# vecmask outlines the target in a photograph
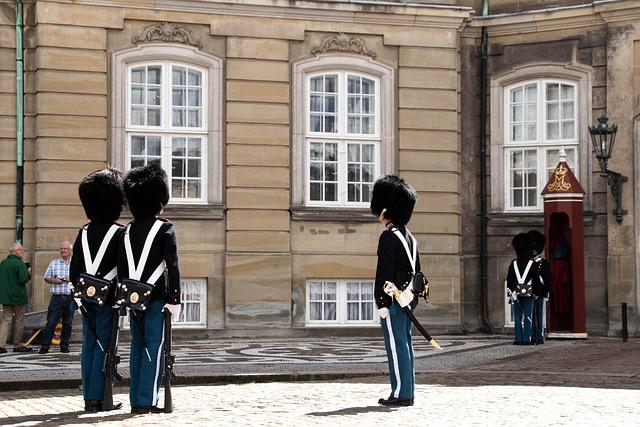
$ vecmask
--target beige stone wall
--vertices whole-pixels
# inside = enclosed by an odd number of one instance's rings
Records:
[[[148,24],[167,21],[184,25],[201,44],[201,50],[223,60],[223,200],[226,212],[222,218],[193,217],[168,208],[166,215],[176,224],[182,277],[206,278],[208,283],[208,328],[249,329],[257,325],[281,328],[304,327],[306,279],[315,278],[373,279],[375,272],[375,254],[380,227],[373,221],[328,220],[300,221],[291,219],[291,120],[299,112],[292,111],[291,69],[294,62],[311,56],[311,49],[329,35],[344,32],[362,37],[376,54],[376,61],[394,70],[394,169],[416,188],[420,196],[410,228],[419,240],[424,271],[429,274],[432,286],[431,306],[419,314],[427,324],[437,324],[453,331],[461,327],[462,270],[460,260],[460,183],[458,27],[468,12],[405,6],[387,9],[348,4],[301,5],[300,14],[284,3],[257,3],[255,8],[211,2],[202,10],[169,11],[151,3],[149,8],[127,8],[128,2],[114,0],[111,7],[79,2],[37,1],[30,17],[36,25],[30,30],[28,113],[30,151],[27,222],[33,230],[35,283],[42,284],[42,275],[62,239],[72,239],[85,219],[77,194],[77,183],[87,173],[113,162],[111,104],[113,100],[111,66],[112,54],[133,47],[132,37]],[[0,50],[0,139],[0,185],[10,191],[16,170],[6,141],[13,139],[11,109],[3,105],[11,98],[12,85],[3,78],[12,74],[11,46],[1,45]],[[0,233],[12,234],[12,201],[8,198],[0,208]],[[34,309],[44,308],[49,296],[40,284],[33,292]],[[11,23],[0,13],[0,34],[9,34]]]

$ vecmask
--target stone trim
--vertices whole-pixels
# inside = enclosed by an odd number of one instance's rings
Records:
[[[292,206],[290,210],[292,220],[309,221],[333,221],[364,222],[374,222],[378,219],[373,215],[369,209],[365,208],[354,208],[350,209],[346,208],[337,209],[333,208],[323,208],[300,206]]]
[[[376,59],[376,54],[367,48],[364,40],[344,33],[338,33],[330,36],[326,38],[318,45],[311,49],[311,54],[316,55],[331,52],[336,52],[356,54],[367,56],[369,56],[373,59]]]
[[[144,28],[136,35],[132,38],[131,42],[137,45],[150,42],[180,43],[190,45],[197,47],[201,47],[201,43],[192,36],[190,30],[182,26],[164,21],[163,22],[150,25]]]
[[[580,65],[558,64],[534,64],[525,66],[517,67],[506,73],[493,77],[490,82],[490,160],[491,188],[490,213],[503,212],[505,208],[504,181],[505,177],[503,147],[505,128],[503,119],[505,112],[504,98],[505,88],[521,81],[541,79],[559,79],[566,80],[576,83],[578,88],[578,98],[577,102],[578,114],[578,141],[590,141],[587,125],[591,123],[592,101],[592,71],[590,67]],[[585,190],[584,206],[585,210],[592,210],[592,168],[591,149],[579,146],[579,179]]]
[[[144,61],[156,60],[185,62],[204,68],[208,71],[209,104],[206,106],[208,127],[207,132],[207,166],[208,186],[206,190],[207,200],[206,208],[213,209],[210,214],[216,217],[221,215],[214,213],[216,206],[223,206],[223,142],[222,137],[223,127],[222,123],[223,115],[223,64],[222,60],[212,55],[203,52],[192,46],[164,43],[147,43],[134,47],[115,52],[111,56],[110,97],[110,122],[109,127],[110,133],[109,164],[124,170],[125,161],[126,123],[126,101],[127,97],[126,76],[126,69],[129,64]],[[173,210],[177,213],[183,213],[188,216],[192,216],[199,205],[187,205],[179,204],[167,206],[167,210]]]
[[[396,147],[394,135],[395,117],[395,89],[394,70],[390,67],[370,59],[348,55],[320,55],[295,62],[292,67],[292,111],[301,113],[293,115],[292,122],[291,190],[292,206],[304,206],[305,200],[305,143],[306,139],[305,126],[306,120],[305,113],[305,80],[307,74],[324,70],[347,70],[369,74],[380,78],[380,162],[379,171],[380,175],[389,174],[395,172],[395,165]]]

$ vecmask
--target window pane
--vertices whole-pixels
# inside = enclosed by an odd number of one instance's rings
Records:
[[[188,84],[191,86],[201,86],[202,82],[201,83],[202,77],[201,78],[202,73],[201,72],[194,70],[189,70],[188,75]]]
[[[364,94],[374,94],[375,92],[375,82],[372,80],[364,78],[362,78],[361,81],[361,92]]]
[[[311,95],[310,98],[310,111],[317,112],[322,112],[322,97],[317,95]]]
[[[324,303],[324,320],[336,320],[336,303]]]
[[[369,144],[362,146],[362,161],[365,162],[373,162],[374,160],[374,146]]]
[[[374,117],[368,117],[364,116],[366,117],[362,117],[362,133],[365,134],[373,134],[374,132]]]
[[[201,140],[198,138],[189,138],[188,141],[188,155],[191,157],[200,157],[201,155]]]
[[[361,284],[361,295],[362,295],[361,299],[364,300],[373,300],[374,295],[373,292],[373,283],[369,282],[365,282]]]
[[[513,151],[511,155],[511,160],[512,168],[516,168],[519,169],[523,167],[523,156],[522,151]]]
[[[525,101],[528,102],[533,102],[537,101],[537,84],[530,84],[532,85],[527,85],[525,88]]]
[[[362,313],[361,320],[365,321],[368,320],[373,320],[373,303],[362,303],[361,305]]]
[[[562,105],[562,118],[565,119],[573,119],[574,117],[574,103],[572,102],[563,102]]]
[[[310,159],[313,160],[322,160],[323,158],[323,144],[319,143],[311,143],[310,146]]]
[[[184,198],[184,180],[180,179],[172,179],[172,181],[171,196],[175,198]]]
[[[185,138],[181,137],[173,137],[172,140],[172,156],[185,156],[185,146],[186,142]]]
[[[327,112],[336,112],[336,97],[334,96],[328,96],[324,98],[325,102],[324,103],[324,111]]]
[[[311,115],[310,120],[310,131],[313,132],[321,132],[322,130],[322,116],[316,115]]]
[[[201,184],[199,180],[188,180],[187,191],[187,198],[191,198],[196,199],[201,197],[201,191],[200,193],[201,185]]]
[[[348,303],[347,306],[347,320],[356,321],[356,320],[360,320],[359,312],[360,304],[358,303]]]
[[[351,182],[360,182],[360,164],[349,164],[348,167],[348,181]]]
[[[515,121],[519,122],[523,120],[523,109],[522,105],[514,105],[512,108],[512,114],[511,121]]]
[[[324,168],[324,172],[325,174],[324,179],[327,181],[336,181],[337,183],[337,164],[335,163],[326,163]]]
[[[547,139],[551,140],[555,140],[559,139],[559,123],[557,122],[551,122],[547,123]]]
[[[131,104],[145,104],[144,91],[144,86],[132,86],[131,91]]]
[[[198,109],[190,109],[188,112],[188,127],[200,127],[201,125],[201,111]]]
[[[183,109],[175,109],[175,107],[172,111],[172,126],[177,127],[184,127],[186,120],[186,111]]]
[[[185,175],[184,167],[185,163],[184,159],[174,159],[176,158],[172,159],[172,176],[175,177],[184,177]]]
[[[526,128],[526,140],[528,141],[532,141],[536,140],[537,136],[536,138],[537,129],[535,124],[527,124],[525,130]]]
[[[348,78],[348,93],[360,93],[360,77],[350,76]]]
[[[325,80],[324,91],[327,92],[336,92],[336,84],[337,76],[325,76]]]
[[[317,181],[322,180],[322,171],[321,167],[319,163],[311,163],[310,166],[310,179],[314,181]]]
[[[348,282],[347,285],[347,300],[350,301],[358,301],[360,298],[360,284],[357,282]]]
[[[574,87],[569,85],[562,85],[562,99],[565,100],[573,100],[575,97],[574,91]]]
[[[131,112],[131,121],[132,125],[145,125],[144,118],[145,111],[144,107],[132,107]]]
[[[139,167],[144,166],[144,158],[132,158],[131,161],[131,168]]]
[[[145,150],[145,138],[141,136],[132,136],[131,139],[131,147],[130,152],[132,156],[136,155],[140,155],[144,154]]]
[[[328,282],[324,284],[324,299],[327,300],[336,300],[336,297],[337,283],[333,282]]]
[[[361,133],[360,130],[360,122],[359,117],[350,116],[349,118],[348,116],[348,132],[351,133]]]
[[[572,139],[575,137],[574,132],[574,122],[571,120],[567,121],[563,121],[562,124],[562,139]]]
[[[140,83],[144,84],[146,81],[145,76],[146,72],[146,68],[144,67],[136,67],[138,68],[133,68],[131,71],[131,83]]]
[[[151,136],[147,138],[147,147],[148,155],[151,156],[160,156],[161,154],[161,138],[156,136]]]
[[[322,199],[322,184],[318,183],[310,183],[310,200],[315,201],[321,201]]]
[[[317,282],[311,282],[309,285],[309,290],[310,300],[321,300],[322,298],[322,284]]]
[[[374,112],[373,109],[373,98],[371,97],[362,97],[361,101],[362,103],[362,113],[366,114],[370,114]]]
[[[328,161],[337,161],[337,144],[331,143],[327,143],[329,144],[325,144],[325,160]]]
[[[311,302],[309,305],[310,311],[309,316],[310,320],[323,320],[322,317],[322,303],[320,302]]]
[[[523,205],[522,190],[518,189],[517,189],[513,191],[512,199],[514,208],[515,207],[522,207]]]
[[[150,108],[147,111],[147,125],[150,126],[160,126],[160,109]]]
[[[185,85],[186,83],[186,69],[182,67],[173,66],[172,69],[172,85],[176,86],[177,85]]]
[[[547,120],[557,120],[559,117],[559,104],[555,103],[547,103]]]
[[[172,91],[172,101],[174,106],[184,106],[185,104],[185,89],[175,88]]]
[[[362,202],[369,202],[371,201],[371,197],[373,185],[371,184],[363,184],[362,187]]]
[[[324,131],[330,133],[328,132],[333,133],[337,132],[336,123],[336,117],[334,116],[326,116],[325,119],[324,127]]]
[[[527,206],[536,206],[537,204],[537,188],[534,188],[527,190],[528,199],[527,200]]]
[[[325,200],[328,201],[337,201],[337,185],[335,184],[325,184]]]
[[[522,141],[523,139],[523,126],[521,125],[513,125],[512,128],[512,140],[515,141]]]
[[[153,87],[155,88],[149,88],[147,91],[147,104],[152,105],[160,105],[160,88],[159,88]]]
[[[546,92],[546,96],[548,101],[557,100],[559,99],[559,84],[550,83],[548,84],[547,85]]]
[[[536,121],[537,119],[537,105],[535,104],[526,104],[526,113],[525,120],[528,121]]]
[[[147,162],[147,164],[154,165],[160,167],[161,167],[161,159],[159,158],[149,158]]]
[[[523,95],[522,88],[516,88],[511,90],[511,102],[514,103],[518,103],[523,102]]]
[[[147,84],[161,85],[161,67],[159,66],[149,66],[148,69],[147,80]]]
[[[535,169],[537,166],[537,152],[534,150],[527,150],[526,153],[526,157],[527,161],[526,163],[526,167],[530,169],[533,168]]]
[[[187,176],[193,178],[200,178],[201,176],[200,166],[201,162],[199,159],[188,159],[187,164],[188,168],[187,173],[188,171]]]
[[[310,79],[310,90],[314,92],[322,92],[322,89],[323,77],[315,77]]]
[[[359,113],[361,112],[360,103],[360,98],[351,96],[348,99],[348,113]]]
[[[359,162],[360,160],[360,145],[356,144],[348,144],[348,161],[351,162]]]
[[[512,181],[512,187],[516,188],[520,188],[523,187],[523,175],[522,171],[518,170],[517,170],[513,172]]]
[[[360,193],[359,188],[361,187],[358,185],[352,184],[348,184],[348,201],[351,202],[359,202],[360,200]]]
[[[202,105],[201,93],[201,89],[189,89],[188,94],[189,94],[188,101],[188,105],[191,106],[198,106],[198,107]]]

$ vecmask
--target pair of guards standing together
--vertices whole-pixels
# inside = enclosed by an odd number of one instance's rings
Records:
[[[134,310],[131,304],[137,302],[132,299],[116,301],[116,285],[111,286],[105,300],[100,303],[90,298],[96,290],[82,292],[83,330],[83,342],[81,362],[85,410],[93,412],[120,408],[122,404],[103,401],[106,379],[112,381],[114,372],[105,365],[106,352],[117,345],[117,334],[111,334],[117,327],[120,303],[125,308],[130,308],[131,338],[130,370],[131,380],[129,393],[132,413],[158,412],[158,393],[163,374],[164,310],[168,310],[174,322],[180,314],[180,278],[175,231],[172,223],[158,216],[169,199],[166,173],[158,167],[150,165],[130,170],[123,179],[120,172],[114,169],[106,169],[95,172],[84,178],[79,185],[79,195],[89,222],[82,227],[75,241],[70,269],[70,280],[78,289],[88,274],[100,279],[119,283],[131,279],[148,283],[153,287],[144,310]],[[125,197],[134,219],[125,227],[117,222],[125,202]]]
[[[132,413],[161,412],[157,405],[162,372],[160,368],[164,333],[163,310],[168,309],[176,321],[180,310],[180,280],[175,232],[171,222],[157,218],[169,199],[165,172],[158,167],[146,166],[130,170],[122,182],[118,170],[106,169],[89,174],[79,185],[79,195],[90,222],[79,231],[75,243],[70,275],[72,283],[78,283],[81,273],[89,273],[110,280],[117,277],[119,283],[128,278],[146,281],[154,285],[149,304],[143,312],[131,311],[132,335],[130,366],[131,379],[130,398]],[[412,323],[403,307],[415,308],[417,300],[412,287],[414,277],[421,269],[417,242],[406,227],[416,202],[416,191],[398,176],[387,175],[376,181],[372,192],[371,210],[385,227],[379,239],[374,297],[381,321],[390,372],[391,392],[387,398],[381,398],[378,403],[387,406],[409,406],[414,404],[415,385],[414,354],[411,339]],[[114,318],[118,312],[111,307],[117,303],[113,291],[104,304],[86,303],[83,321],[82,377],[85,411],[111,410],[112,405],[102,405],[106,378],[112,382],[110,370],[103,371],[106,349],[111,346]],[[123,189],[134,220],[125,227],[115,222],[119,217],[124,204]],[[403,289],[401,301],[392,297],[385,287],[388,281]],[[113,409],[121,408],[118,403]]]

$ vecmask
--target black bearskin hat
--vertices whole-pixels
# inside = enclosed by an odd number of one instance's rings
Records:
[[[536,254],[540,254],[544,249],[545,243],[545,238],[544,234],[536,230],[530,230],[528,233],[531,238],[532,238],[533,244],[533,249]]]
[[[517,258],[531,258],[533,254],[533,241],[530,235],[526,233],[519,233],[513,238],[512,242],[512,246],[516,254]]]
[[[78,187],[78,193],[86,214],[87,218],[93,222],[102,223],[110,223],[116,221],[119,217],[125,201],[122,185],[122,174],[118,169],[110,168],[105,169],[93,172],[83,178]]]
[[[127,198],[129,208],[134,218],[145,218],[152,217],[160,213],[169,200],[169,190],[167,184],[167,176],[165,171],[158,166],[149,164],[150,165],[134,168],[129,170],[124,179],[124,191]]]
[[[376,181],[374,185],[370,207],[373,214],[379,217],[385,208],[384,217],[390,220],[394,225],[399,226],[406,225],[411,218],[413,210],[415,206],[417,196],[415,190],[400,177],[393,175],[385,175]]]

